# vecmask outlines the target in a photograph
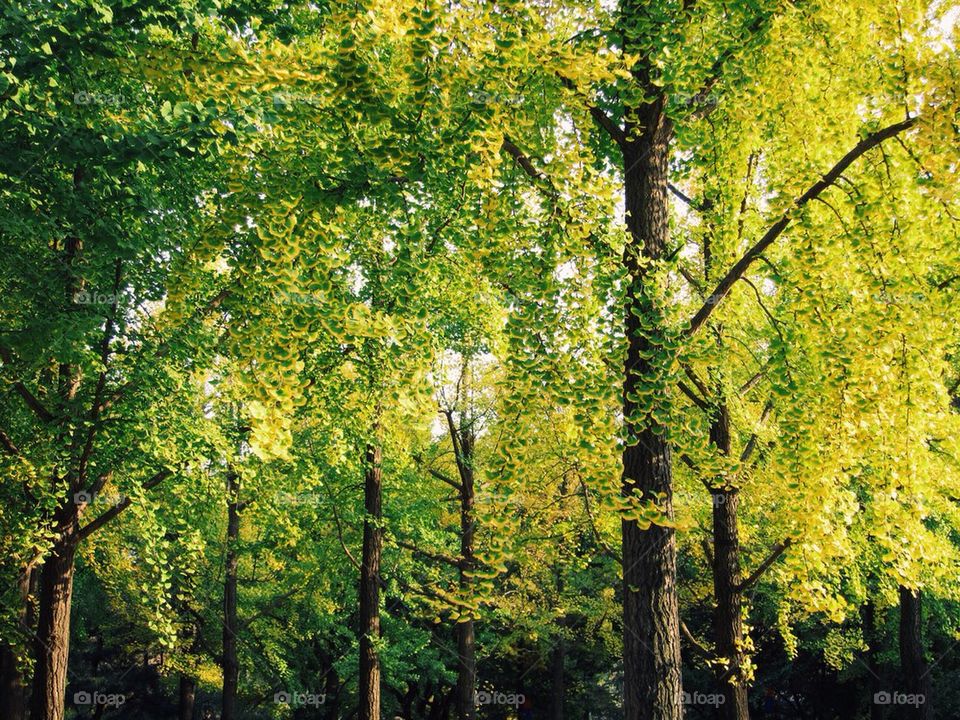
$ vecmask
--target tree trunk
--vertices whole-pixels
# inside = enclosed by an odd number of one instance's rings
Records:
[[[25,720],[26,704],[25,683],[19,668],[19,664],[15,646],[3,645],[0,649],[0,717],[11,720]]]
[[[870,673],[870,720],[882,720],[884,707],[872,700],[883,690],[880,673],[881,671],[877,656],[880,648],[881,636],[877,629],[876,622],[876,609],[872,601],[868,601],[862,608],[862,621],[864,640],[867,646],[866,655],[866,663]]]
[[[637,395],[656,394],[655,402],[670,402],[662,397],[667,388],[647,385],[661,371],[649,358],[667,351],[660,347],[664,323],[647,280],[647,262],[663,258],[669,238],[669,207],[667,193],[667,165],[672,128],[660,100],[637,109],[637,127],[628,126],[624,153],[626,223],[631,234],[622,259],[628,274],[625,315],[625,333],[628,343],[623,386],[623,407],[628,441],[622,456],[623,465],[621,491],[624,496],[658,501],[670,520],[673,516],[671,451],[665,430],[651,413],[637,405]],[[676,584],[676,546],[674,528],[654,525],[644,531],[634,519],[622,519],[624,682],[624,720],[676,720],[683,717],[678,602]]]
[[[196,683],[194,679],[184,674],[180,674],[179,681],[178,720],[193,720],[195,701]]]
[[[722,709],[727,720],[749,720],[747,687],[741,676],[740,670],[745,659],[743,647],[742,593],[739,587],[741,577],[738,520],[739,490],[734,487],[719,485],[711,490],[714,544],[713,559],[713,580],[716,608],[714,621],[717,656],[726,659],[726,665],[717,666],[717,680],[725,698]],[[722,401],[715,409],[710,431],[711,441],[722,455],[729,457],[731,446],[728,406]]]
[[[551,720],[563,720],[564,714],[565,676],[564,670],[565,660],[565,644],[564,637],[560,634],[553,649],[551,662],[552,668],[551,694],[552,698],[551,709]]]
[[[461,546],[460,553],[459,586],[465,592],[473,580],[467,575],[474,567],[474,542],[475,532],[474,509],[475,495],[473,465],[474,436],[470,428],[462,427],[459,433],[459,442],[451,423],[455,453],[459,445],[457,461],[461,484],[460,495]],[[472,618],[457,623],[458,672],[456,694],[456,709],[458,720],[474,720],[476,716],[475,687],[476,667],[474,622]]]
[[[359,641],[360,650],[359,665],[359,720],[380,720],[381,674],[378,652],[375,644],[380,638],[379,598],[380,594],[380,566],[383,542],[382,515],[382,487],[381,448],[377,445],[367,445],[364,498],[366,517],[364,523],[362,556],[359,595],[360,616]]]
[[[240,531],[240,505],[238,495],[237,475],[230,470],[227,474],[227,525],[222,642],[222,664],[223,678],[221,720],[235,720],[238,688],[239,668],[237,649],[237,605],[238,543]]]
[[[922,625],[922,601],[920,591],[913,591],[902,586],[899,588],[900,608],[900,617],[899,638],[901,670],[905,685],[904,692],[915,697],[919,701],[913,704],[900,704],[897,709],[906,720],[925,720],[931,716],[931,698],[929,676],[923,654]]]
[[[327,720],[336,720],[339,716],[339,691],[340,679],[333,664],[335,659],[325,648],[320,653],[321,668],[324,681],[324,710],[321,716]]]
[[[63,534],[64,539],[57,544],[40,569],[39,606],[37,627],[34,646],[35,650],[35,664],[30,720],[64,720],[67,669],[69,656],[71,602],[77,542],[70,531]],[[69,520],[61,526],[72,529],[74,523]]]
[[[0,648],[0,718],[12,720],[25,720],[27,709],[27,684],[22,672],[16,647],[3,644]],[[20,629],[25,633],[32,633],[32,621],[30,609],[30,594],[31,580],[34,576],[33,570],[22,573],[18,583],[19,589],[20,606],[18,610]]]

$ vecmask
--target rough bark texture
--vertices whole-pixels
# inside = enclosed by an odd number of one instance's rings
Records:
[[[921,594],[901,586],[899,590],[900,603],[900,616],[899,641],[901,668],[904,687],[900,692],[923,697],[923,702],[915,705],[898,705],[897,710],[905,720],[927,720],[931,715],[931,698],[929,676],[923,654],[922,623],[922,607]]]
[[[381,448],[372,444],[367,447],[364,497],[366,517],[364,524],[360,585],[359,592],[360,617],[359,696],[359,720],[379,720],[381,692],[380,681],[381,672],[379,658],[375,643],[380,638],[380,618],[379,609],[380,587],[380,566],[383,542],[382,517],[382,487]]]
[[[459,583],[461,590],[466,590],[471,581],[468,574],[474,567],[474,540],[475,532],[474,509],[475,497],[473,463],[474,438],[471,430],[462,427],[458,434],[451,424],[460,480],[460,511],[461,537]],[[470,619],[457,624],[458,669],[456,709],[458,720],[474,720],[476,716],[475,689],[476,663],[474,621]]]
[[[727,666],[717,668],[717,680],[726,699],[721,708],[727,720],[749,720],[747,685],[740,677],[740,668],[745,658],[742,648],[743,636],[741,578],[738,515],[739,492],[736,488],[717,486],[711,493],[713,504],[713,579],[716,608],[714,621],[717,656],[727,659]],[[729,413],[726,404],[722,403],[716,408],[710,431],[711,441],[720,453],[729,456],[731,447]]]
[[[67,670],[69,656],[70,614],[77,544],[71,531],[65,530],[62,538],[40,569],[39,605],[37,625],[34,647],[36,664],[34,673],[30,720],[63,720]],[[69,518],[64,524],[69,529],[75,525]],[[75,506],[70,506],[71,517],[75,520]]]
[[[221,720],[235,720],[236,712],[239,672],[239,666],[237,652],[237,591],[238,552],[237,547],[240,530],[240,508],[236,475],[230,471],[227,476],[228,512],[224,590],[224,607],[222,641],[223,649],[222,661],[223,683]]]
[[[660,329],[647,323],[643,328],[639,316],[657,318],[659,314],[648,291],[643,260],[657,260],[665,254],[669,235],[669,219],[667,162],[672,129],[659,100],[638,110],[636,136],[624,145],[625,197],[626,221],[630,235],[623,259],[629,278],[624,326],[628,344],[623,387],[623,406],[628,432],[634,438],[623,451],[622,495],[653,499],[660,497],[669,517],[673,517],[671,452],[664,428],[656,426],[652,418],[635,419],[636,405],[630,398],[643,389],[643,378],[655,372],[645,354],[657,350],[650,338]],[[624,720],[676,720],[683,716],[678,604],[676,584],[676,547],[674,529],[655,525],[644,531],[634,520],[622,520],[622,549],[624,584]]]

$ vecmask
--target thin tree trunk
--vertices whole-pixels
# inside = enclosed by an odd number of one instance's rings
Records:
[[[182,673],[179,678],[178,718],[178,720],[193,720],[194,712],[196,687],[196,683],[194,679]]]
[[[747,687],[739,672],[745,660],[743,648],[742,594],[739,586],[741,579],[738,515],[739,493],[737,488],[720,485],[711,491],[713,520],[714,549],[713,554],[713,579],[716,608],[715,615],[715,639],[717,655],[726,660],[726,665],[717,667],[717,679],[725,698],[722,709],[727,720],[749,720]],[[722,402],[715,410],[710,432],[711,441],[724,456],[729,456],[731,445],[728,407]]]
[[[552,652],[551,663],[552,667],[551,690],[552,701],[551,706],[551,720],[563,720],[564,716],[565,674],[565,643],[564,638],[561,634],[557,639]]]
[[[12,720],[25,720],[27,711],[27,684],[17,656],[17,647],[4,645],[0,649],[0,718]],[[30,585],[35,573],[31,570],[22,573],[19,582],[19,627],[26,632],[31,630],[32,623],[30,608]]]
[[[374,444],[368,444],[366,454],[364,500],[366,516],[364,523],[362,556],[359,594],[360,616],[359,641],[360,650],[359,665],[359,720],[380,720],[381,688],[381,669],[376,643],[380,637],[380,566],[383,542],[382,515],[382,485],[381,448]]]
[[[657,402],[670,402],[660,395],[666,388],[648,387],[649,379],[659,372],[649,357],[667,351],[659,347],[665,325],[647,276],[647,262],[663,258],[669,238],[669,206],[667,194],[667,165],[672,128],[660,100],[637,109],[637,126],[627,128],[628,142],[623,146],[626,221],[630,236],[622,259],[628,274],[625,315],[625,333],[628,343],[623,386],[623,408],[628,440],[622,456],[623,467],[621,489],[623,496],[658,501],[671,520],[673,516],[671,451],[664,427],[649,413],[638,407],[636,398],[652,391],[658,393]],[[678,602],[676,583],[676,542],[673,528],[654,524],[644,531],[634,519],[622,519],[624,682],[624,720],[677,720],[683,716]]]
[[[222,642],[222,664],[223,678],[221,720],[235,720],[239,677],[239,665],[237,651],[237,607],[238,543],[240,531],[240,509],[238,479],[234,471],[228,471],[227,476],[227,525]]]
[[[39,605],[37,627],[34,646],[35,650],[35,664],[30,720],[63,720],[70,637],[70,615],[77,543],[70,531],[63,534],[63,538],[55,547],[40,569]],[[73,528],[73,522],[68,519],[62,526]],[[71,517],[75,520],[75,511],[71,506]]]
[[[931,698],[929,676],[923,654],[922,623],[922,604],[921,593],[901,586],[899,590],[900,617],[899,640],[901,668],[906,694],[914,696],[922,701],[915,704],[903,704],[898,707],[898,711],[903,713],[902,717],[908,720],[927,720],[931,715]]]
[[[451,420],[451,430],[460,478],[460,511],[461,537],[459,583],[461,591],[466,592],[472,581],[468,574],[474,567],[474,543],[475,531],[474,508],[475,497],[473,463],[474,435],[469,428],[463,426],[458,434]],[[459,720],[474,720],[476,716],[475,687],[476,665],[474,621],[470,618],[457,623],[458,671],[456,694],[456,711]]]
[[[862,620],[864,639],[867,645],[867,664],[870,674],[870,720],[883,720],[884,706],[872,701],[883,689],[880,674],[881,670],[877,657],[880,649],[881,635],[878,631],[876,623],[876,609],[872,601],[868,601],[862,608]]]

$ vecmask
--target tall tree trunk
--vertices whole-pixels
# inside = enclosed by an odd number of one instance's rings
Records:
[[[877,659],[881,641],[881,635],[877,628],[875,604],[868,600],[862,608],[862,621],[864,640],[867,646],[867,666],[870,673],[870,720],[883,720],[884,706],[872,701],[875,696],[883,690],[880,673],[880,665]]]
[[[178,720],[193,720],[194,712],[196,687],[196,683],[194,679],[185,674],[181,674],[179,678]]]
[[[2,644],[0,648],[0,718],[12,720],[25,720],[27,711],[27,685],[17,655],[17,647]],[[31,580],[36,574],[31,570],[22,573],[18,583],[20,606],[18,610],[20,629],[25,632],[32,632],[32,623],[30,601]]]
[[[70,636],[70,615],[77,543],[73,533],[76,516],[75,506],[71,505],[67,513],[70,517],[60,526],[67,528],[40,570],[38,622],[35,638],[35,665],[30,720],[63,720]]]
[[[360,651],[359,664],[359,720],[380,720],[381,672],[378,653],[375,643],[380,639],[380,566],[383,542],[382,515],[382,485],[381,448],[375,444],[368,444],[366,454],[364,500],[366,517],[364,523],[362,556],[359,593],[360,617],[359,640]]]
[[[652,391],[658,394],[657,402],[670,402],[661,395],[667,388],[644,385],[660,373],[650,357],[666,351],[660,345],[665,324],[648,282],[648,262],[663,258],[669,239],[669,207],[667,193],[667,166],[672,125],[663,112],[662,98],[636,110],[637,126],[628,126],[623,152],[626,220],[630,236],[622,259],[628,274],[625,315],[625,333],[628,343],[623,386],[624,419],[629,440],[623,452],[621,493],[625,496],[659,501],[669,518],[673,518],[671,451],[665,430],[651,414],[638,407],[636,398]],[[676,720],[683,717],[678,601],[676,583],[676,545],[674,529],[654,524],[644,531],[634,519],[622,519],[624,686],[624,720]]]
[[[745,659],[743,647],[742,593],[739,587],[741,579],[738,515],[739,491],[734,487],[719,485],[711,490],[714,546],[713,557],[713,579],[716,608],[714,621],[717,656],[726,659],[726,666],[717,666],[717,679],[725,698],[722,709],[727,720],[749,720],[747,687],[741,676],[741,668]],[[722,455],[729,456],[731,447],[729,411],[724,401],[715,408],[710,431],[711,441]],[[722,483],[723,479],[718,477],[717,482]]]
[[[227,474],[227,524],[222,641],[222,666],[223,678],[221,720],[235,720],[238,688],[239,666],[237,651],[237,607],[238,543],[240,531],[240,509],[238,479],[237,474],[230,470]]]
[[[459,582],[460,590],[466,593],[472,581],[469,574],[474,567],[474,543],[475,531],[474,508],[475,496],[473,462],[474,436],[470,428],[463,426],[458,434],[450,422],[460,479],[460,513],[461,535]],[[470,618],[457,623],[458,672],[456,694],[456,712],[459,720],[474,720],[476,716],[475,687],[476,665],[474,620]]]
[[[552,667],[551,690],[552,701],[551,706],[551,720],[563,720],[564,714],[565,679],[565,640],[561,634],[557,639],[552,652],[551,663]]]
[[[923,655],[922,622],[922,604],[921,593],[901,586],[899,590],[900,619],[899,640],[901,671],[905,685],[904,691],[908,694],[916,696],[923,701],[913,705],[900,705],[897,709],[906,720],[925,720],[932,715],[929,675]]]

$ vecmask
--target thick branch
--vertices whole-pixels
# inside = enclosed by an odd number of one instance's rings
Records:
[[[748,590],[759,581],[762,576],[769,568],[783,553],[793,542],[789,539],[783,541],[774,545],[767,557],[753,573],[745,580],[739,584],[736,588],[738,592],[744,592]]]
[[[12,383],[14,389],[21,397],[26,405],[39,419],[45,423],[50,423],[56,418],[30,391],[22,381],[17,380]],[[6,364],[13,365],[13,360],[12,355],[8,348],[0,345],[0,358]]]
[[[513,157],[515,161],[532,180],[545,182],[548,186],[547,192],[555,199],[559,194],[553,184],[549,177],[535,167],[527,155],[522,152],[511,140],[504,136],[502,144],[502,148]]]
[[[743,463],[749,459],[756,447],[758,439],[758,433],[754,432],[749,439],[740,455],[740,462]],[[758,425],[763,424],[766,420],[773,408],[773,401],[768,401],[764,407],[759,420]]]
[[[716,655],[711,651],[702,643],[696,639],[685,623],[681,619],[680,624],[680,628],[681,632],[687,641],[696,652],[706,660],[711,661],[716,660]]]
[[[20,451],[4,430],[0,427],[0,444],[8,454],[15,457],[20,455]]]
[[[678,381],[678,387],[697,407],[706,412],[710,412],[711,408],[709,404],[698,395],[688,386],[682,381]]]
[[[423,469],[435,478],[454,488],[458,493],[462,492],[462,487],[460,483],[454,480],[443,473],[430,467],[423,467]],[[414,461],[419,465],[423,466],[424,464],[422,456],[418,455],[413,456]]]
[[[79,540],[85,539],[111,521],[133,503],[131,497],[124,497],[121,501],[80,529],[77,536]],[[173,474],[172,471],[164,469],[160,471],[143,483],[142,489],[148,490],[158,485]]]
[[[791,205],[758,242],[745,253],[730,269],[692,319],[684,334],[690,336],[703,326],[716,308],[727,295],[736,281],[741,278],[758,256],[777,239],[791,222],[794,213],[835,183],[845,169],[866,152],[888,139],[914,126],[919,119],[915,117],[889,126],[867,136],[845,155],[819,180],[793,201]]]
[[[587,107],[594,120],[621,148],[625,147],[627,139],[624,130],[618,125],[602,110],[591,103],[587,98],[588,103]],[[573,91],[579,95],[583,95],[577,88],[574,82],[568,78],[559,75],[561,81],[564,87]]]
[[[395,538],[394,541],[396,545],[426,558],[458,568],[462,567],[463,563],[462,559],[441,553],[425,550],[410,543],[405,542]]]

